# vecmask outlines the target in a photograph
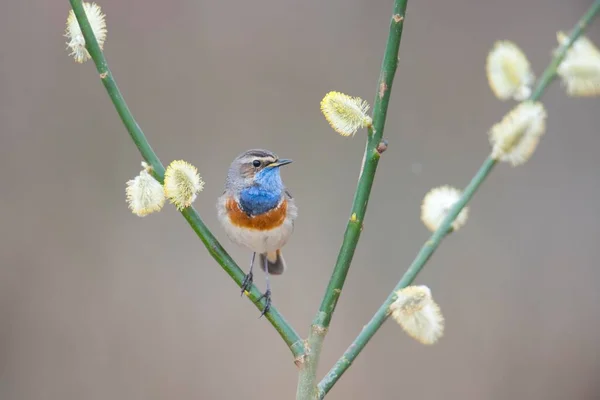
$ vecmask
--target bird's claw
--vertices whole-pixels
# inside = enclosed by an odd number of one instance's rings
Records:
[[[244,279],[241,286],[241,295],[242,295],[247,291],[249,291],[252,285],[253,281],[253,273],[250,271],[244,278]]]
[[[259,317],[260,318],[266,314],[270,310],[271,306],[271,292],[268,288],[267,291],[259,297],[259,299],[255,302],[260,302],[264,297],[265,299],[265,306]]]

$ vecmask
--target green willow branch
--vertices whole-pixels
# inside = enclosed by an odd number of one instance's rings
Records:
[[[379,160],[382,152],[380,145],[383,135],[389,101],[393,82],[398,63],[398,55],[406,9],[407,0],[395,0],[393,13],[383,61],[379,78],[377,95],[375,99],[372,126],[369,130],[363,163],[354,198],[350,218],[344,236],[343,242],[331,277],[319,310],[315,325],[327,328],[329,325],[340,295],[361,234],[364,219]]]
[[[396,299],[395,292],[411,284],[445,237],[451,230],[451,226],[453,222],[494,168],[496,161],[488,157],[467,186],[458,202],[454,205],[440,226],[425,243],[399,282],[382,305],[341,357],[318,385],[318,398],[322,399],[350,366],[366,345],[386,320],[389,315],[389,307]],[[535,89],[528,101],[538,101],[547,87],[555,79],[557,69],[572,45],[581,35],[587,26],[600,10],[600,0],[596,0],[589,9],[578,22],[571,32],[567,41],[557,49],[552,60],[539,79]]]
[[[398,63],[398,56],[407,4],[407,0],[395,0],[390,25],[387,41],[379,78],[373,112],[373,124],[369,129],[364,157],[351,211],[351,215],[347,225],[343,240],[334,269],[318,312],[312,324],[307,344],[310,352],[300,371],[297,393],[297,399],[314,399],[317,394],[316,373],[322,345],[348,273],[361,233],[371,191],[379,160],[386,146],[382,141],[389,101],[393,82]]]
[[[162,184],[164,177],[165,168],[147,140],[143,132],[130,111],[117,85],[94,35],[83,7],[82,0],[69,0],[86,42],[86,47],[94,62],[107,92],[131,138],[145,160],[152,168],[155,176]],[[245,274],[225,250],[203,222],[198,213],[193,207],[189,207],[180,212],[206,247],[210,254],[240,288]],[[292,352],[296,360],[302,359],[305,353],[304,343],[301,338],[273,305],[265,316],[280,335]],[[247,296],[261,309],[265,306],[265,301],[257,302],[262,293],[253,285]]]

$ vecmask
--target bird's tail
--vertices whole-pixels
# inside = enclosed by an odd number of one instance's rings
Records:
[[[285,271],[286,267],[285,262],[280,250],[261,254],[259,256],[260,266],[264,269],[265,263],[269,274],[276,275],[280,275]]]

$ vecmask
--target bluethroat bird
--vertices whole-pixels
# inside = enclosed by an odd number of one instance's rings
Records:
[[[242,294],[251,287],[253,279],[253,267],[257,253],[259,257],[259,262],[266,275],[266,290],[259,300],[265,297],[266,305],[260,316],[268,312],[271,304],[271,291],[269,275],[281,275],[287,267],[280,251],[292,234],[297,213],[297,208],[293,198],[282,182],[279,168],[293,161],[285,159],[280,159],[272,152],[260,149],[251,149],[237,156],[230,165],[223,195],[218,198],[217,206],[219,219],[231,241],[247,248],[253,252],[249,271],[242,284]]]

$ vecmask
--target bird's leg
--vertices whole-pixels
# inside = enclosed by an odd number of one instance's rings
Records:
[[[253,267],[255,259],[256,253],[257,252],[253,252],[251,260],[251,263],[249,271],[244,278],[244,279],[241,286],[241,295],[243,295],[245,291],[249,290],[251,288],[253,281]]]
[[[258,303],[261,299],[265,298],[266,303],[264,308],[259,318],[266,314],[270,309],[271,305],[271,292],[269,276],[268,265],[268,261],[266,255],[264,258],[264,268],[266,279],[266,289],[265,293],[257,300]]]

